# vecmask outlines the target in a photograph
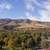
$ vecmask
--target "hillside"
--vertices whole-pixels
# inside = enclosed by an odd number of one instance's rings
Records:
[[[11,25],[16,26],[20,28],[30,27],[35,28],[50,28],[50,22],[45,22],[35,21],[27,19],[19,19],[15,20],[9,19],[0,19],[0,26],[5,26],[6,25],[10,26]]]

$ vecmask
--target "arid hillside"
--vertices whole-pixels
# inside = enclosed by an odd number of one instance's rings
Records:
[[[19,28],[29,28],[27,27],[34,28],[50,28],[50,22],[43,22],[37,21],[26,19],[19,19],[15,20],[9,19],[0,19],[0,26],[15,26]]]

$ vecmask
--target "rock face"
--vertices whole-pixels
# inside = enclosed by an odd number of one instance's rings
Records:
[[[18,28],[50,28],[50,22],[45,22],[35,21],[27,19],[19,19],[15,20],[9,19],[0,19],[0,27],[9,26],[13,26],[14,28],[14,26]]]

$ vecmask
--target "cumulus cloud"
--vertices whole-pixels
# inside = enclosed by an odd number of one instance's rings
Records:
[[[5,9],[9,10],[13,8],[13,6],[11,4],[7,3],[1,3],[0,5],[0,9]]]
[[[25,6],[27,11],[25,12],[26,14],[25,15],[31,19],[33,18],[33,21],[35,19],[39,19],[38,18],[38,15],[37,18],[35,18],[34,18],[34,16],[31,15],[33,15],[33,11],[37,11],[35,10],[37,9],[39,13],[39,15],[41,15],[39,20],[42,21],[50,21],[50,0],[24,0],[25,2]],[[28,16],[31,16],[32,16],[32,18],[31,17]]]

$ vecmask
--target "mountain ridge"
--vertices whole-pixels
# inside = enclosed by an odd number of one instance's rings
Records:
[[[12,26],[10,25],[15,26],[19,28],[25,28],[29,27],[36,28],[50,28],[50,22],[44,22],[38,21],[27,19],[0,19],[0,26]]]

